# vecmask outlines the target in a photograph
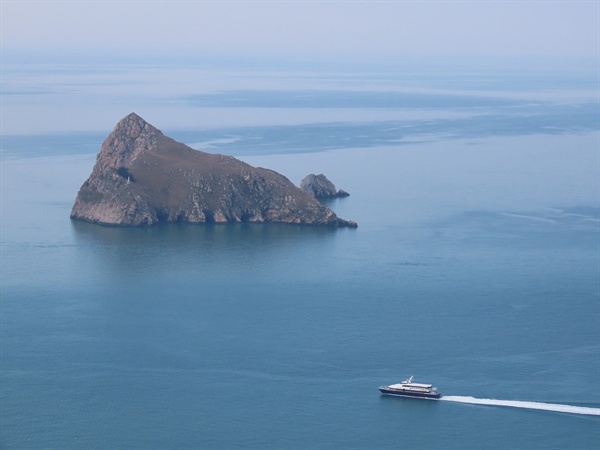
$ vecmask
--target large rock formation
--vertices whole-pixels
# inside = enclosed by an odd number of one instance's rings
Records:
[[[129,226],[155,225],[159,222],[190,222],[194,223],[217,222],[273,222],[342,227],[346,226],[355,227],[357,223],[338,218],[335,213],[295,186],[285,177],[271,170],[253,167],[232,157],[201,152],[173,140],[132,112],[120,121],[103,143],[92,172],[79,191],[70,218],[108,225]]]
[[[338,191],[335,186],[325,175],[321,174],[317,175],[309,174],[301,181],[300,188],[304,191],[319,199],[341,197],[349,196],[349,194],[341,189]]]

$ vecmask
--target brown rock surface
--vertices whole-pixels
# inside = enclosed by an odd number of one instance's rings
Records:
[[[321,199],[341,197],[346,197],[350,195],[342,190],[336,190],[335,186],[325,175],[321,174],[317,175],[309,174],[300,182],[300,189],[310,194],[316,198]]]
[[[253,167],[233,157],[201,152],[173,140],[132,112],[120,121],[103,143],[92,172],[79,190],[70,218],[107,225],[126,226],[154,225],[160,222],[253,222],[262,223],[271,222],[342,227],[355,227],[357,223],[338,218],[334,212],[319,203],[315,198],[296,187],[285,177],[271,170]]]

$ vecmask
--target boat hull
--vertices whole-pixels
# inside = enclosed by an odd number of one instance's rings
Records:
[[[425,399],[436,400],[442,397],[442,394],[438,392],[436,393],[415,392],[411,392],[403,391],[395,389],[390,389],[386,386],[381,386],[379,389],[381,393],[386,395],[402,397],[419,398]]]

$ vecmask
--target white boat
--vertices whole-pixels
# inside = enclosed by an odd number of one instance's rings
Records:
[[[439,399],[442,395],[436,388],[429,384],[413,383],[413,375],[401,383],[389,385],[390,386],[380,386],[379,389],[382,394],[396,396],[431,399]]]

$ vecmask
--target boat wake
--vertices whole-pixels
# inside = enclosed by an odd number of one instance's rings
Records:
[[[578,406],[559,404],[554,404],[537,402],[521,401],[476,398],[468,396],[442,396],[439,400],[454,402],[472,404],[511,407],[559,412],[572,414],[593,415],[600,416],[600,408]]]

